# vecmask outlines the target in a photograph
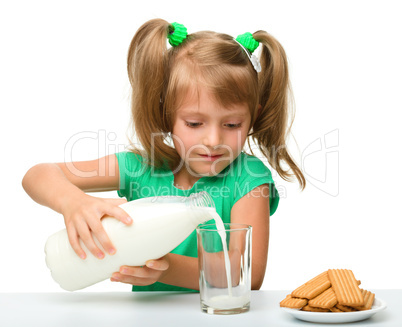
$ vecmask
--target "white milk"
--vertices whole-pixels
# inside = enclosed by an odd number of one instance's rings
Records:
[[[225,265],[226,274],[228,285],[228,294],[231,298],[232,294],[232,289],[231,270],[230,259],[228,254],[228,250],[226,234],[224,224],[220,216],[215,212],[213,215],[217,229],[218,233],[220,236],[223,248],[224,253]]]
[[[215,212],[214,212],[212,216],[215,221],[216,227],[222,243],[225,263],[226,275],[228,283],[228,295],[214,295],[210,294],[210,296],[203,299],[204,304],[211,308],[222,310],[228,310],[236,308],[243,308],[249,305],[250,301],[250,292],[248,292],[244,295],[234,295],[237,294],[245,294],[244,285],[233,288],[232,284],[231,273],[231,268],[230,259],[228,253],[228,248],[225,229],[224,224],[220,216]]]
[[[53,278],[63,289],[71,291],[78,290],[110,278],[113,273],[118,271],[122,265],[143,266],[147,260],[157,259],[167,254],[188,237],[198,224],[205,222],[217,216],[212,200],[206,192],[201,192],[188,197],[184,202],[183,197],[155,197],[140,199],[123,204],[119,206],[126,211],[133,220],[132,224],[128,226],[111,217],[102,219],[102,223],[105,230],[116,249],[114,256],[106,253],[104,259],[99,259],[93,256],[81,241],[81,245],[88,257],[84,260],[79,258],[70,245],[66,230],[62,230],[50,236],[45,246],[46,263],[50,270]]]
[[[219,295],[208,299],[204,301],[206,305],[207,305],[212,308],[217,309],[225,310],[226,309],[240,308],[246,305],[250,302],[250,296],[246,295],[241,296],[223,295]]]

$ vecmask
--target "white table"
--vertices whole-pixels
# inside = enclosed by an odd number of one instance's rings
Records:
[[[24,326],[37,327],[62,327],[66,326],[83,327],[166,326],[191,326],[220,326],[268,326],[272,327],[293,326],[332,326],[321,324],[313,324],[297,320],[279,308],[279,302],[290,292],[284,291],[252,291],[251,308],[247,313],[227,316],[209,315],[201,312],[199,304],[199,294],[195,293],[188,294],[180,293],[144,293],[122,292],[98,293],[79,292],[71,293],[66,292],[56,293],[0,293],[0,327]],[[376,295],[387,303],[387,309],[378,313],[371,318],[361,322],[342,324],[342,326],[368,326],[395,327],[402,326],[402,290],[372,290]]]

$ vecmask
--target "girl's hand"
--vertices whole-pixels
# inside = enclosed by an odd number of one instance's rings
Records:
[[[101,219],[106,215],[113,217],[128,225],[132,223],[132,220],[125,211],[117,206],[128,201],[121,199],[106,199],[93,197],[86,194],[77,198],[67,200],[62,211],[64,218],[69,240],[72,247],[78,256],[85,260],[86,255],[79,242],[80,238],[90,252],[96,257],[100,259],[104,258],[104,253],[97,245],[93,239],[92,234],[96,237],[103,249],[112,255],[116,250],[105,231],[101,223]]]
[[[169,267],[169,261],[164,257],[154,260],[148,260],[145,266],[140,267],[138,266],[122,266],[119,272],[114,272],[110,280],[113,282],[116,281],[133,285],[140,286],[144,286],[152,284],[158,281]]]

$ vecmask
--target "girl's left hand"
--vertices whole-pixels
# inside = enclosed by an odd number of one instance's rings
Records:
[[[110,280],[113,282],[119,281],[120,282],[138,286],[144,286],[152,284],[158,281],[161,277],[164,272],[169,268],[169,264],[166,258],[162,256],[162,258],[154,260],[148,260],[145,266],[121,266],[119,272],[114,272]]]

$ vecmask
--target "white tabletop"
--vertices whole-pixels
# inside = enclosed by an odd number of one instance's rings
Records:
[[[199,293],[190,294],[166,292],[141,293],[125,292],[95,293],[82,292],[68,293],[0,293],[0,327],[24,326],[57,327],[71,326],[76,327],[86,327],[163,326],[221,326],[273,326],[329,326],[324,324],[312,324],[295,319],[279,307],[279,302],[290,292],[284,291],[252,291],[251,308],[249,312],[241,314],[227,316],[209,315],[201,312],[199,302]],[[359,322],[342,324],[342,326],[370,326],[393,327],[402,326],[402,312],[401,308],[402,290],[372,290],[376,295],[387,303],[387,309],[376,314],[370,319]]]

